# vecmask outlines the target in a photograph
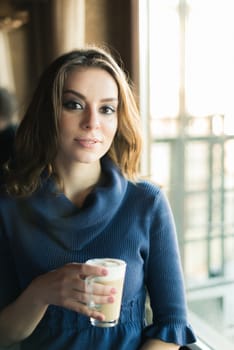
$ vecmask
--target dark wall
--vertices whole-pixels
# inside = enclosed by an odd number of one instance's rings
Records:
[[[91,43],[106,44],[110,46],[119,53],[123,61],[127,71],[131,74],[132,73],[131,60],[131,4],[130,0],[86,0],[86,42]]]
[[[13,15],[15,11],[23,10],[28,12],[28,21],[20,28],[9,33],[10,45],[12,53],[12,61],[16,84],[16,92],[22,105],[26,105],[42,71],[50,61],[53,44],[53,36],[51,30],[51,22],[53,22],[53,3],[57,0],[1,0],[0,5],[0,16],[2,10],[3,16],[8,12]],[[85,0],[85,8],[84,17],[85,29],[85,43],[111,46],[114,52],[118,52],[124,64],[125,69],[132,77],[131,36],[131,0]]]

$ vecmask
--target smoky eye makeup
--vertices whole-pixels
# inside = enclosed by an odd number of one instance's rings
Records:
[[[64,100],[62,105],[64,106],[62,107],[68,110],[79,110],[83,109],[83,106],[81,102],[71,99],[67,99],[65,100]]]
[[[107,115],[110,115],[115,113],[117,109],[113,106],[109,105],[105,105],[101,107],[100,108],[100,112]]]
[[[68,110],[80,110],[84,108],[84,104],[80,99],[80,94],[75,91],[71,90],[65,90],[63,93],[63,104],[62,102],[63,108],[64,108]]]

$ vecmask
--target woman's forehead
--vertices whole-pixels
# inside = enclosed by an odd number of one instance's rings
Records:
[[[117,84],[114,78],[106,71],[100,68],[92,67],[86,67],[81,69],[78,67],[77,69],[73,69],[65,79],[62,93],[64,97],[68,96],[81,99],[85,101],[111,102],[119,105],[119,89]]]

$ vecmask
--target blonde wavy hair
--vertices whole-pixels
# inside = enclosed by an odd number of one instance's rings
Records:
[[[64,85],[68,72],[74,69],[79,68],[97,67],[106,71],[113,77],[117,84],[119,94],[118,117],[118,128],[112,144],[107,154],[112,160],[128,180],[133,181],[137,179],[139,171],[139,165],[142,143],[139,113],[132,89],[131,84],[120,63],[117,63],[110,51],[106,48],[101,48],[94,46],[90,46],[85,48],[74,50],[63,55],[54,60],[43,73],[27,110],[18,128],[15,143],[15,156],[13,160],[8,163],[6,180],[7,192],[15,196],[28,196],[38,189],[41,183],[42,175],[53,176],[60,185],[61,180],[56,172],[55,164],[54,164],[58,149],[59,131],[59,120],[62,109],[62,98]]]

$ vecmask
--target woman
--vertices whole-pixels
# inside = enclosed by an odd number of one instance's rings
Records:
[[[138,112],[130,86],[122,69],[105,49],[90,47],[65,54],[54,61],[44,72],[27,111],[20,125],[16,136],[14,161],[9,164],[5,187],[0,198],[0,280],[1,287],[0,296],[0,345],[9,345],[21,341],[21,349],[52,349],[113,350],[176,350],[182,345],[194,342],[195,337],[187,321],[184,288],[173,219],[169,205],[162,191],[151,183],[138,179],[138,168],[141,149],[141,141]],[[106,275],[107,269],[84,264],[87,260],[95,257],[107,257],[123,259],[128,262],[119,324],[112,328],[101,328],[90,326],[89,317],[104,320],[104,315],[87,307],[89,297],[84,279],[91,275]],[[97,303],[113,303],[116,289],[108,287],[96,287],[94,292]],[[144,313],[145,307],[146,289],[149,295],[153,314],[153,322],[146,327]]]

